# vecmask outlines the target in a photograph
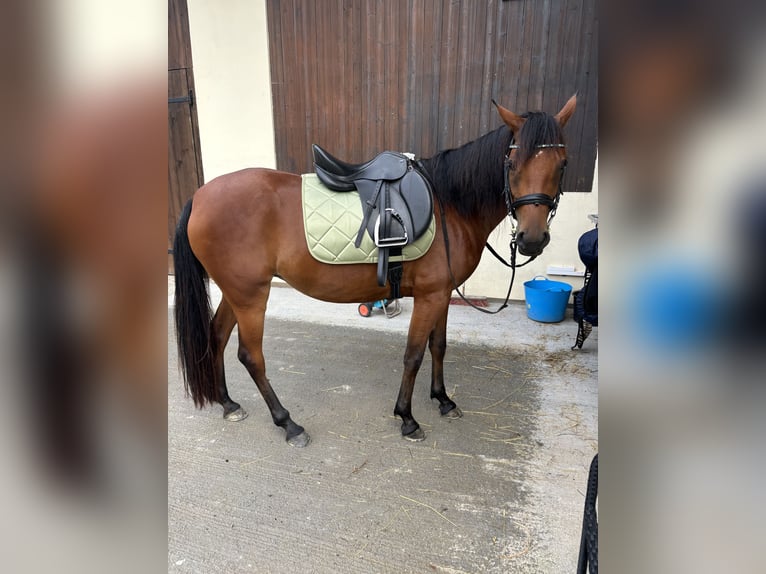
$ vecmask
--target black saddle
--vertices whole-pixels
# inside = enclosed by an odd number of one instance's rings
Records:
[[[315,172],[322,183],[330,189],[341,192],[357,190],[362,204],[363,218],[355,243],[356,248],[360,246],[365,229],[379,249],[377,279],[380,286],[384,286],[388,275],[392,288],[392,298],[398,298],[398,280],[401,275],[401,264],[395,267],[398,277],[389,273],[388,256],[401,254],[401,248],[419,239],[429,227],[433,213],[433,201],[430,183],[416,168],[413,162],[404,155],[396,152],[385,151],[369,161],[361,164],[350,164],[336,158],[315,144],[313,150]]]

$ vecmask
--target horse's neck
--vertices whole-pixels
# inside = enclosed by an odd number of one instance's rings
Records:
[[[498,162],[488,166],[489,158],[501,157],[507,147],[511,133],[501,128],[455,150],[446,150],[420,162],[432,181],[435,193],[448,211],[452,211],[469,226],[472,238],[485,242],[492,230],[506,217],[508,210],[503,197],[503,177],[502,164]]]
[[[461,263],[453,259],[453,264],[458,264],[453,270],[463,281],[475,269],[478,264],[490,234],[503,220],[507,215],[507,209],[504,201],[500,200],[496,205],[488,206],[481,213],[463,214],[451,203],[442,201],[438,202],[443,213],[443,220],[446,224],[448,237],[453,246],[453,250],[457,249],[461,255],[458,259]]]
[[[492,215],[483,218],[479,224],[476,225],[481,229],[477,230],[483,242],[486,242],[490,234],[508,215],[508,211],[504,201],[499,201]]]
[[[461,209],[444,196],[448,195],[454,197],[463,197],[472,190],[452,189],[449,194],[440,194],[441,199],[440,203],[450,214],[447,218],[458,218],[466,229],[471,235],[472,239],[485,243],[490,234],[508,215],[508,210],[500,190],[489,189],[483,194],[485,199],[481,208],[470,213],[461,213]],[[426,163],[426,168],[431,168],[435,166]],[[439,190],[433,191],[439,196]]]

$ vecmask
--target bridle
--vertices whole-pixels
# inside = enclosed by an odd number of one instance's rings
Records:
[[[557,194],[552,198],[546,194],[540,193],[529,194],[514,200],[510,186],[510,174],[514,169],[511,157],[512,150],[521,148],[515,142],[513,137],[504,158],[504,184],[503,195],[508,211],[509,218],[511,217],[513,225],[513,234],[515,238],[516,209],[524,205],[544,205],[549,207],[548,224],[552,221],[557,209],[560,197],[563,192],[563,180],[567,164],[566,159],[562,165],[559,180]],[[533,149],[566,148],[566,144],[562,143],[552,143],[550,144],[539,144]]]
[[[495,314],[507,307],[515,278],[516,268],[525,266],[535,260],[538,255],[530,256],[525,263],[516,264],[517,245],[516,236],[516,208],[526,205],[544,205],[550,208],[547,221],[549,226],[556,213],[560,197],[563,192],[563,181],[567,164],[566,159],[562,165],[556,195],[552,199],[548,194],[538,193],[529,194],[514,200],[509,181],[509,177],[514,168],[511,154],[514,149],[519,149],[520,145],[514,144],[515,136],[513,136],[504,157],[504,188],[502,193],[508,210],[508,215],[511,220],[512,226],[510,248],[510,264],[487,243],[485,245],[492,255],[506,266],[512,268],[512,274],[505,300],[499,308],[493,311],[477,306],[461,293],[451,269],[449,243],[444,208],[441,200],[437,194],[441,212],[442,231],[444,235],[448,270],[454,289],[467,304],[481,312],[489,314]],[[562,143],[538,144],[534,149],[561,148],[566,148],[566,144]],[[422,163],[418,162],[422,172],[426,173]]]

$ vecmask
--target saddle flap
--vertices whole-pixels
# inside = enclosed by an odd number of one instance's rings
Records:
[[[425,232],[429,225],[433,214],[433,199],[430,186],[423,176],[417,171],[411,170],[404,177],[401,182],[400,189],[400,196],[408,212],[412,227],[410,231],[415,238],[419,237]]]
[[[369,207],[370,202],[374,201],[370,216],[366,223],[366,228],[371,237],[376,237],[376,243],[380,246],[385,245],[387,239],[399,239],[407,236],[407,243],[412,243],[424,234],[430,224],[433,213],[433,201],[430,187],[425,179],[417,171],[411,170],[400,180],[386,184],[375,198],[376,183],[371,181],[358,181],[357,186],[364,206]]]

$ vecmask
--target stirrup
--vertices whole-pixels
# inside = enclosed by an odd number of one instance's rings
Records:
[[[398,247],[407,245],[409,240],[406,228],[404,226],[398,213],[392,208],[386,208],[384,212],[390,212],[393,217],[399,222],[403,230],[404,235],[400,237],[390,237],[381,239],[379,235],[380,224],[383,213],[379,214],[375,222],[373,239],[376,246],[380,248],[383,247]]]
[[[398,299],[394,299],[392,303],[393,309],[389,312],[388,304],[383,302],[383,309],[386,316],[389,319],[393,318],[400,314],[402,310]]]

